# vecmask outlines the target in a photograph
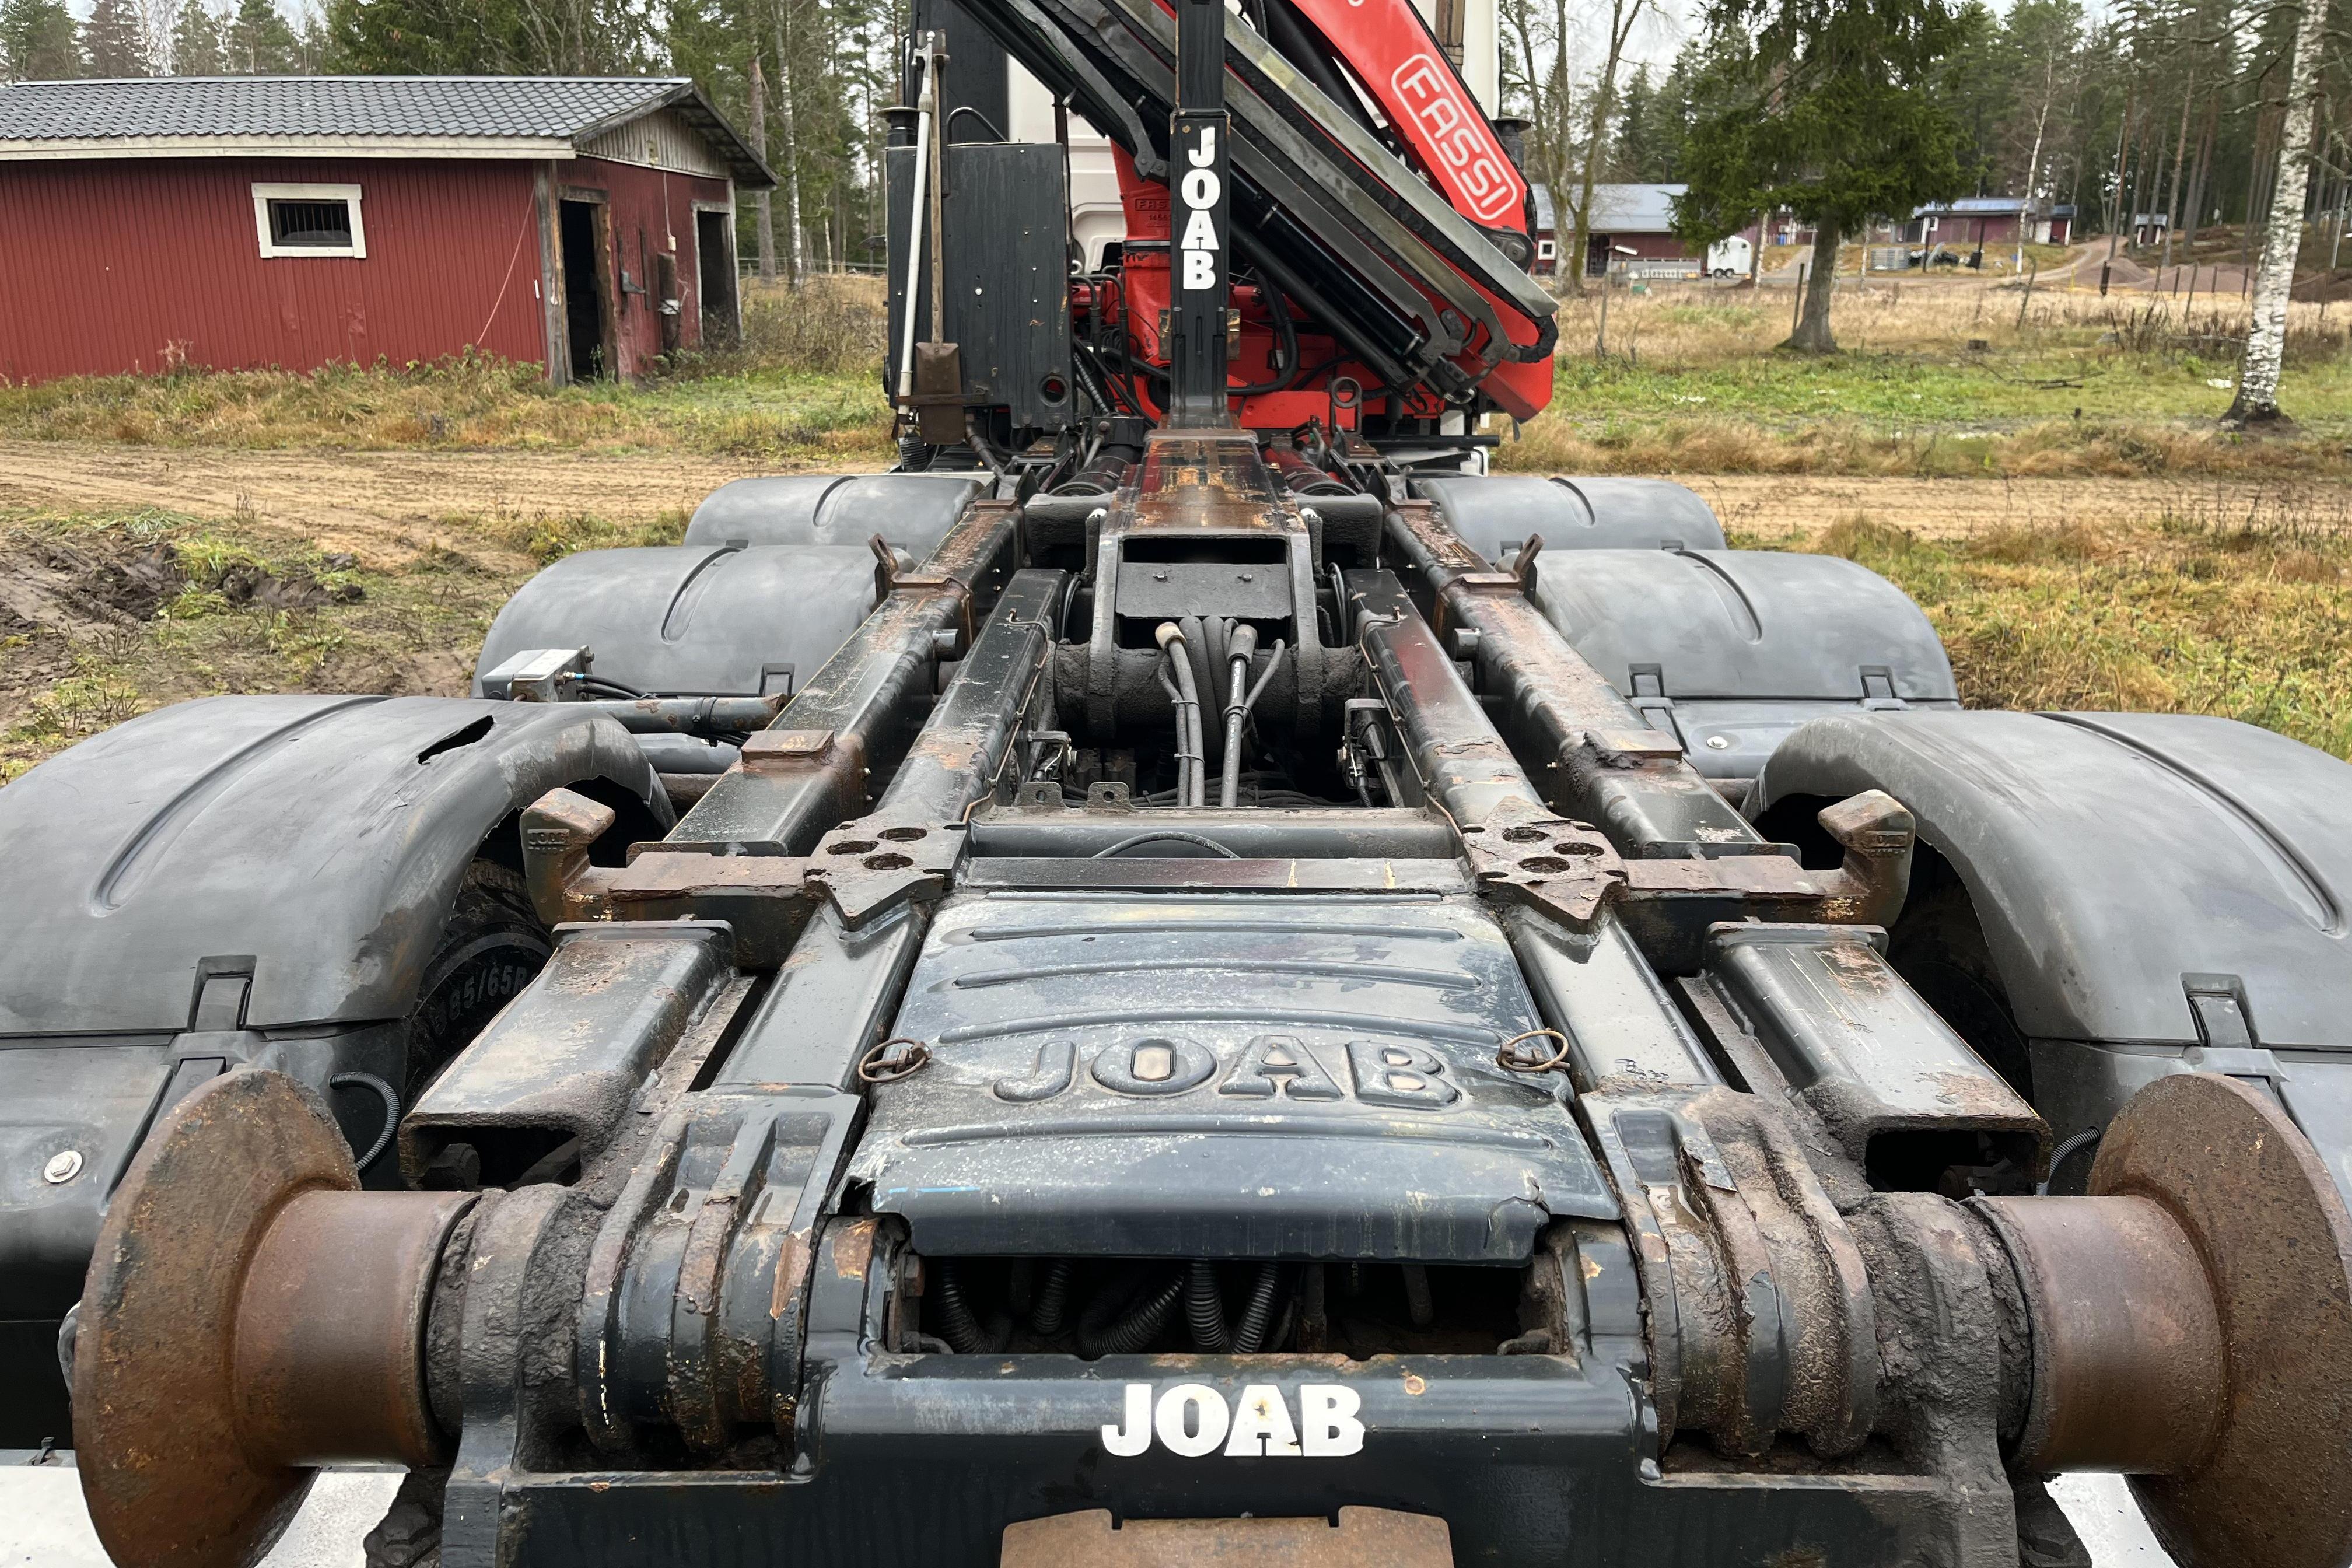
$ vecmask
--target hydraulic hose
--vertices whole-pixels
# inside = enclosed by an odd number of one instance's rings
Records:
[[[1041,1336],[1053,1336],[1062,1330],[1072,1274],[1072,1264],[1068,1258],[1056,1258],[1051,1262],[1033,1303],[1029,1321],[1032,1331]]]
[[[1185,1291],[1185,1277],[1176,1273],[1147,1291],[1136,1304],[1120,1312],[1121,1293],[1110,1292],[1087,1313],[1079,1329],[1079,1353],[1090,1359],[1106,1355],[1133,1353],[1150,1343],[1159,1333]]]
[[[1178,733],[1176,755],[1179,766],[1179,805],[1187,807],[1201,807],[1205,802],[1205,762],[1198,691],[1186,635],[1175,622],[1163,622],[1155,632],[1168,666],[1161,677],[1163,687],[1169,689],[1175,707]]]
[[[1234,627],[1226,645],[1229,676],[1219,805],[1231,809],[1237,805],[1243,730],[1249,708],[1249,666],[1255,648],[1255,629],[1245,624]]]
[[[1213,1262],[1199,1258],[1189,1265],[1184,1300],[1187,1323],[1194,1345],[1202,1351],[1220,1352],[1227,1349],[1231,1342]]]
[[[1196,703],[1193,717],[1195,743],[1201,756],[1197,768],[1198,792],[1190,804],[1204,807],[1208,800],[1207,765],[1210,760],[1205,707],[1209,698],[1217,693],[1222,661],[1221,642],[1213,630],[1218,618],[1187,615],[1174,621],[1183,639],[1183,649],[1192,674],[1192,694]]]
[[[1182,686],[1189,683],[1188,662],[1179,652],[1164,652],[1158,678],[1171,700],[1176,729],[1175,756],[1177,766],[1176,804],[1181,807],[1192,805],[1192,782],[1194,766],[1199,761],[1199,748],[1192,723],[1198,704],[1188,701]]]
[[[1233,1334],[1233,1348],[1236,1353],[1255,1353],[1264,1347],[1267,1331],[1272,1323],[1274,1304],[1278,1280],[1279,1264],[1269,1261],[1261,1264],[1240,1324]]]

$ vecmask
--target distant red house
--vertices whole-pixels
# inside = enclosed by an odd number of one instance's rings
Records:
[[[2012,196],[1966,197],[1915,208],[1904,237],[1908,244],[1940,244],[1958,251],[1986,245],[2012,245],[2020,242],[2064,246],[2071,243],[2074,207]]]
[[[688,81],[668,79],[494,78],[240,78],[0,84],[0,374],[18,382],[177,367],[313,369],[329,363],[430,361],[471,349],[545,366],[551,380],[635,375],[653,356],[737,331],[734,190],[772,186],[773,177]]]
[[[1696,252],[1675,232],[1675,204],[1688,189],[1679,184],[1599,183],[1592,189],[1586,255],[1581,263],[1584,277],[1598,278],[1604,270],[1657,278],[1680,275],[1745,276],[1750,269],[1757,230],[1754,226]]]

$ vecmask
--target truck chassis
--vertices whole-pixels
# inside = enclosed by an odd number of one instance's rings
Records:
[[[42,1421],[56,1342],[91,1518],[125,1568],[256,1561],[329,1463],[410,1466],[372,1563],[2085,1563],[2045,1478],[2119,1471],[2183,1567],[2335,1568],[2352,1557],[2352,1218],[2347,1212],[2352,772],[2282,739],[2210,719],[1969,713],[1916,608],[1847,563],[1727,550],[1706,507],[1678,487],[1485,478],[1475,419],[1549,384],[1549,318],[1469,218],[1501,172],[1423,180],[1298,75],[1286,0],[1234,32],[1215,4],[1008,0],[986,17],[1047,81],[1128,132],[1139,184],[1170,179],[1207,247],[1067,284],[1072,342],[945,337],[946,193],[908,190],[897,237],[907,465],[890,476],[742,481],[706,501],[679,547],[578,555],[542,574],[500,616],[472,699],[221,699],[147,716],[46,764],[0,795],[0,860],[18,868],[0,989],[16,1164],[1,1214],[16,1426]],[[938,40],[900,172],[982,181],[987,147],[945,148]],[[1323,135],[1395,199],[1314,232]],[[1370,300],[1392,267],[1448,328],[1383,340]],[[1056,368],[1013,394],[999,369],[1035,349]],[[1227,242],[1248,222],[1244,307]],[[1148,132],[1121,81],[1169,113]]]

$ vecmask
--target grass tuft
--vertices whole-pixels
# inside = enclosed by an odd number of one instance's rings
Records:
[[[1742,547],[1800,548],[1854,560],[1888,578],[1918,602],[1945,641],[1966,704],[1989,708],[2200,712],[2227,716],[2268,727],[2343,757],[2352,750],[2352,535],[2298,513],[2261,516],[2168,514],[2145,524],[2092,529],[2067,521],[1947,540],[1923,536],[1864,512],[1843,517],[1814,535],[1734,539]]]

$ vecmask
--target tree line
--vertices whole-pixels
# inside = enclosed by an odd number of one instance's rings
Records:
[[[778,174],[779,189],[741,204],[739,251],[772,276],[878,259],[868,241],[883,228],[879,174],[884,109],[895,97],[897,18],[893,0],[326,0],[296,28],[269,0],[96,0],[89,17],[78,23],[62,0],[0,0],[0,76],[11,80],[220,75],[385,74],[669,75],[690,77]]]
[[[326,54],[323,29],[315,17],[299,33],[268,0],[96,0],[89,18],[78,22],[62,0],[0,0],[0,76],[10,81],[164,76],[307,74],[321,68]]]
[[[2210,225],[2237,225],[2242,260],[2255,271],[2252,320],[2236,415],[2270,415],[2286,296],[2307,220],[2332,213],[2337,236],[2352,200],[2352,61],[2327,32],[2326,0],[2132,0],[2111,14],[2091,15],[2078,0],[2016,0],[2003,15],[1979,0],[1704,0],[1701,28],[1662,73],[1622,66],[1627,34],[1655,0],[1610,0],[1605,27],[1598,3],[1572,11],[1566,0],[1501,0],[1506,107],[1526,117],[1531,169],[1561,200],[1572,273],[1584,254],[1593,185],[1614,181],[1684,183],[1675,226],[1686,242],[1708,243],[1785,208],[1815,228],[1816,256],[1792,348],[1827,351],[1837,246],[1874,220],[1907,220],[1916,205],[1969,195],[2004,195],[2075,210],[2075,234],[2130,232],[2143,215],[2163,216],[2154,259],[2167,266]]]
[[[2286,61],[2296,12],[2270,6],[2254,13],[2213,0],[2089,17],[2077,0],[2016,0],[2005,16],[1976,0],[1951,12],[1948,51],[1927,65],[1922,84],[1952,121],[1958,195],[2025,195],[2076,209],[2081,232],[2115,232],[2140,215],[2163,214],[2183,246],[2204,226],[2260,221],[2278,171]],[[1705,34],[1688,43],[1662,74],[1637,68],[1624,78],[1598,160],[1603,181],[1681,182],[1691,170],[1694,132],[1729,93],[1723,40]],[[2323,88],[2324,190],[2314,186],[2315,210],[2338,210],[2352,182],[2352,73],[2340,55],[2331,58]]]

